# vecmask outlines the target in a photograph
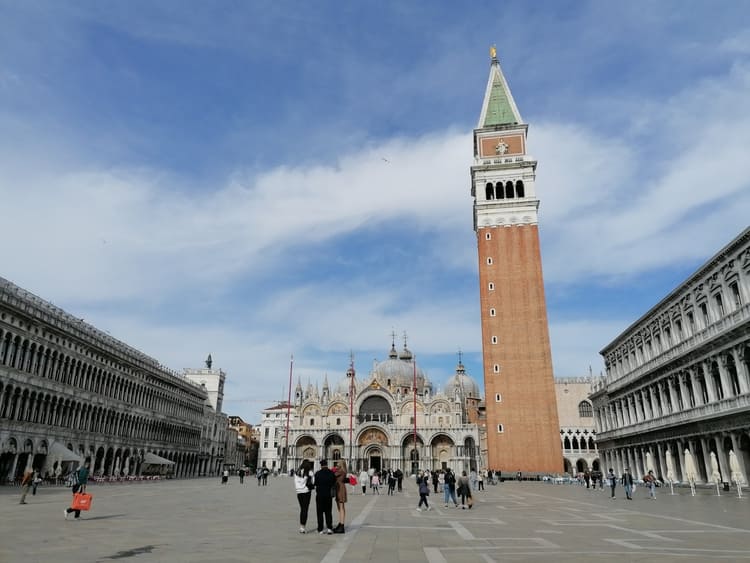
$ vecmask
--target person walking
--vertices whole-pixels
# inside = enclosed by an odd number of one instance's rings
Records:
[[[432,471],[430,472],[430,476],[433,487],[433,490],[434,494],[438,494],[439,480],[437,471]]]
[[[655,495],[656,479],[653,473],[653,470],[649,470],[647,474],[644,477],[644,481],[649,490],[649,498],[652,500],[656,500]]]
[[[240,484],[244,484],[245,471],[244,468],[240,468],[240,469],[238,473]]]
[[[395,471],[395,475],[397,480],[397,488],[398,492],[402,492],[403,473],[400,468]]]
[[[313,479],[313,463],[309,460],[304,460],[297,471],[294,475],[294,486],[300,508],[299,522],[300,526],[299,533],[305,534],[312,489],[314,488]]]
[[[362,494],[365,495],[366,493],[366,489],[369,483],[369,475],[365,469],[363,468],[359,475],[359,482],[362,488]]]
[[[429,481],[428,476],[429,474],[426,470],[421,476],[417,478],[417,482],[420,499],[416,510],[421,512],[421,507],[424,503],[425,510],[429,511],[430,507],[426,497],[430,495]]]
[[[74,497],[77,492],[85,493],[86,491],[89,474],[89,469],[87,465],[81,465],[74,474],[74,483],[72,487],[72,493]],[[81,518],[80,517],[81,510],[70,507],[64,510],[64,516],[67,520],[68,515],[73,512],[75,513],[75,519]]]
[[[229,473],[230,472],[226,469],[225,469],[222,474],[221,484],[223,484],[223,485],[228,483]]]
[[[484,488],[484,471],[479,471],[477,476],[478,482],[478,490],[483,492]]]
[[[332,505],[336,478],[334,474],[328,467],[327,460],[323,458],[320,462],[321,468],[314,475],[314,484],[316,492],[316,505],[317,529],[319,534],[333,534],[332,527]]]
[[[611,490],[611,499],[614,500],[615,498],[615,492],[617,481],[613,468],[609,468],[609,471],[607,477]]]
[[[345,461],[341,460],[338,463],[334,472],[336,481],[335,494],[335,500],[338,512],[338,523],[332,533],[345,533],[346,505],[348,498],[346,485],[347,483],[347,466]]]
[[[268,477],[270,473],[270,471],[268,467],[263,467],[262,472],[262,484],[263,486],[267,486]]]
[[[624,487],[625,492],[627,500],[632,500],[633,478],[629,468],[626,467],[624,473],[622,474],[621,481]]]
[[[394,495],[397,480],[393,471],[389,469],[387,474],[388,490],[388,495]]]
[[[459,477],[457,484],[458,493],[461,498],[461,503],[462,509],[471,508],[473,503],[471,496],[471,483],[469,478],[465,470],[464,470],[461,477]],[[468,498],[468,504],[466,503]]]
[[[456,481],[455,476],[449,467],[445,472],[444,483],[444,497],[445,507],[449,507],[448,506],[449,501],[452,501],[456,508],[458,507],[458,503],[456,497]]]
[[[30,467],[24,473],[21,483],[21,492],[22,492],[19,504],[27,504],[26,500],[25,500],[30,488],[31,488],[33,482],[34,472]]]
[[[32,480],[32,496],[35,496],[37,492],[38,485],[42,482],[42,479],[40,475],[38,470],[34,470]]]

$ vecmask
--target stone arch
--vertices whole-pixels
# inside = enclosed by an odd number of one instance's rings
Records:
[[[582,473],[588,471],[588,462],[583,458],[579,458],[576,462],[576,469],[578,473]]]
[[[571,462],[568,458],[564,458],[564,472],[570,475],[574,474],[573,473],[573,467]]]
[[[374,421],[385,423],[392,423],[393,421],[391,402],[382,394],[372,394],[363,399],[355,412],[358,412],[357,418],[360,423]]]
[[[439,433],[432,437],[430,441],[430,452],[433,463],[433,469],[444,469],[448,468],[454,452],[455,444],[454,440],[451,437],[444,433]]]

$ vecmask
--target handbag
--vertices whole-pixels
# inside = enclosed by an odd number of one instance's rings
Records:
[[[90,510],[91,506],[92,499],[92,495],[88,493],[77,493],[73,495],[73,502],[71,508],[75,510],[81,510],[86,511]]]
[[[352,486],[356,486],[358,482],[356,477],[354,475],[350,475],[349,480],[349,484]]]

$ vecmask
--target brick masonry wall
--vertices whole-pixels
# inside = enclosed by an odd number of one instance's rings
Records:
[[[538,231],[536,224],[510,227],[482,228],[478,230],[479,270],[488,449],[488,466],[505,472],[562,472],[563,464],[549,338]],[[504,433],[497,433],[497,424],[503,424]],[[494,364],[500,364],[500,373],[494,373]],[[495,394],[500,393],[503,401],[496,403]],[[487,257],[492,257],[493,265],[487,265]],[[492,344],[492,336],[497,336],[498,344]],[[494,317],[489,312],[493,307],[497,313]],[[494,290],[489,290],[490,281],[494,284]],[[486,233],[490,233],[491,239],[486,241]]]

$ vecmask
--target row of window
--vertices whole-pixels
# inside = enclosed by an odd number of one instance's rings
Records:
[[[85,390],[132,405],[188,419],[196,419],[202,417],[203,407],[199,397],[194,397],[195,401],[189,401],[184,391],[175,387],[162,391],[127,379],[52,349],[36,343],[7,331],[0,330],[0,364],[24,372]]]
[[[514,183],[513,181],[501,182],[494,183],[488,182],[485,187],[485,196],[487,201],[517,198],[521,198],[525,197],[525,188],[522,180],[518,180]]]
[[[670,324],[662,327],[660,331],[655,333],[616,361],[613,366],[619,375],[624,375],[625,371],[634,369],[677,344],[725,317],[727,313],[722,290],[720,288],[716,293],[712,294],[711,299],[707,299],[697,304],[698,319],[693,310],[686,310],[680,317],[674,318]],[[737,310],[743,306],[743,298],[740,286],[736,279],[727,286],[731,296],[732,310]],[[687,322],[683,326],[683,319]]]
[[[683,410],[722,400],[728,396],[739,396],[742,392],[739,372],[731,353],[723,357],[723,367],[719,368],[719,362],[711,361],[705,373],[702,365],[694,366],[692,375],[665,378],[639,390],[632,394],[609,403],[599,417],[600,424],[607,429],[622,427]],[[745,347],[742,355],[745,359],[745,370],[750,369],[750,348]],[[723,379],[721,369],[726,371]]]
[[[21,422],[26,422],[112,436],[187,445],[198,445],[200,440],[200,430],[188,428],[181,424],[174,424],[125,413],[69,399],[10,385],[4,385],[0,381],[0,418]]]

